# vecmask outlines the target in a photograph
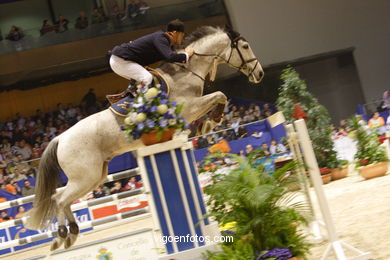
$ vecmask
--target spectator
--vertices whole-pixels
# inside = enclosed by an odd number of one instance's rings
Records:
[[[22,190],[16,181],[15,177],[14,180],[14,181],[12,185],[13,185],[16,191],[16,195],[17,195],[21,196],[22,194]]]
[[[139,5],[139,12],[142,16],[143,15],[147,12],[145,11],[148,10],[150,8],[148,4],[143,0],[139,0],[138,7]]]
[[[63,17],[65,16],[59,15],[59,20],[55,22],[56,28],[56,32],[58,33],[62,33],[68,30],[68,25],[69,21],[68,20]]]
[[[80,30],[84,29],[88,27],[88,19],[85,15],[85,12],[81,11],[79,14],[79,16],[76,20],[75,27],[76,29],[80,29]]]
[[[123,189],[124,190],[132,190],[137,189],[142,187],[142,184],[141,183],[136,181],[136,177],[134,176],[130,178],[128,182]]]
[[[94,191],[93,189],[93,197],[94,199],[99,198],[106,196],[106,194],[104,190],[103,189],[103,185],[99,185]]]
[[[13,41],[18,41],[24,37],[24,35],[22,31],[19,27],[13,26],[12,26],[7,36],[6,35],[6,39]]]
[[[122,19],[125,15],[124,11],[120,9],[119,9],[118,5],[114,5],[113,9],[112,7],[111,15],[113,19],[113,21],[121,21]]]
[[[120,181],[116,181],[113,186],[110,190],[110,194],[112,194],[119,193],[122,189],[122,185]]]
[[[264,103],[263,106],[262,114],[265,118],[271,115],[272,115],[272,111],[269,104],[268,103]]]
[[[11,176],[9,176],[7,180],[5,182],[6,186],[5,184],[5,190],[10,193],[14,195],[17,195],[17,191],[14,185],[13,186],[14,182],[15,181],[13,181]]]
[[[234,130],[235,134],[238,135],[238,131],[240,123],[240,118],[238,117],[233,117],[233,120],[231,126]]]
[[[246,144],[245,151],[246,156],[248,156],[248,154],[252,152],[254,150],[252,145],[250,144],[248,144],[247,146]]]
[[[370,120],[369,119],[368,126],[370,128],[378,128],[384,126],[384,121],[383,117],[380,116],[379,112],[375,112]]]
[[[49,23],[50,22],[46,19],[45,19],[42,24],[40,31],[40,35],[42,36],[47,33],[55,30],[55,27]]]
[[[239,139],[246,137],[247,137],[247,133],[248,135],[247,131],[244,126],[239,126],[237,136],[238,136],[238,140]]]
[[[19,206],[21,207],[18,207],[17,212],[19,212],[15,215],[15,219],[19,219],[23,217],[25,213],[25,208],[23,206]]]
[[[269,148],[270,154],[273,155],[277,153],[282,153],[287,151],[285,150],[287,150],[285,146],[281,143],[278,144],[276,141],[277,140],[272,139],[274,140],[271,140],[271,144]]]
[[[8,214],[7,211],[3,210],[2,212],[1,210],[1,215],[0,222],[4,222],[9,220],[13,220],[12,219]]]
[[[90,88],[88,92],[82,99],[82,104],[83,108],[87,111],[88,114],[92,114],[96,112],[97,112],[97,105],[96,101],[97,101],[95,93],[93,88]]]
[[[31,186],[30,181],[28,180],[26,180],[22,183],[24,183],[24,187],[22,188],[21,193],[23,197],[33,195],[35,192],[35,187]]]
[[[21,172],[25,172],[25,173],[29,171],[31,167],[23,158],[24,157],[20,154],[18,154],[14,159],[14,161],[16,165],[15,167]]]
[[[24,179],[27,179],[27,177],[24,173],[20,172],[20,171],[17,167],[16,169],[15,167],[14,172],[13,180],[16,182],[20,181]],[[17,191],[18,193],[18,188]],[[21,190],[20,191],[21,193]]]
[[[29,160],[31,158],[32,150],[29,144],[23,139],[19,142],[19,148],[20,146],[19,152],[22,156],[23,160]]]
[[[139,13],[140,9],[140,5],[134,0],[130,0],[130,3],[128,4],[127,11],[127,16],[130,18],[135,18]]]
[[[101,23],[102,23],[106,20],[105,19],[103,15],[99,10],[98,8],[94,8],[93,11],[91,20],[92,22],[92,24]]]
[[[261,145],[261,148],[260,149],[264,152],[265,156],[269,156],[270,154],[270,152],[268,148],[268,144],[265,142],[264,141]]]

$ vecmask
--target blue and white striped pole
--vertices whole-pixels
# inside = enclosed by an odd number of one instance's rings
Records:
[[[159,224],[162,236],[171,238],[175,237],[184,238],[177,241],[166,241],[165,245],[167,254],[173,254],[187,250],[201,247],[205,245],[205,241],[198,239],[188,240],[183,237],[204,237],[210,233],[211,227],[210,222],[207,218],[203,219],[203,215],[206,214],[206,208],[204,203],[202,191],[199,183],[197,170],[192,149],[192,143],[182,139],[176,139],[171,141],[159,144],[149,146],[138,149],[136,154],[140,172],[144,181],[144,187],[149,196],[151,196],[149,205],[155,220]],[[214,234],[219,232],[213,230]]]

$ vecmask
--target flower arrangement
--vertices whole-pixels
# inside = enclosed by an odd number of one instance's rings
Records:
[[[128,114],[124,121],[124,126],[122,126],[122,130],[127,134],[129,140],[139,139],[143,134],[147,134],[154,130],[157,130],[157,139],[161,139],[163,132],[173,128],[183,130],[188,128],[188,125],[185,120],[180,114],[182,110],[183,104],[177,104],[173,101],[169,101],[167,93],[161,90],[159,85],[151,88],[143,87],[138,90],[139,95],[128,105]]]

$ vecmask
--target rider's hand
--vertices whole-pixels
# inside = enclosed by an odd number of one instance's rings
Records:
[[[192,48],[188,47],[185,49],[185,51],[188,55],[190,57],[194,54],[194,50]]]

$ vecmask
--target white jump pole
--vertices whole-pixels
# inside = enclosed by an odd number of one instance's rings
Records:
[[[302,149],[304,157],[305,162],[309,168],[311,178],[316,194],[319,203],[320,209],[324,219],[328,233],[329,239],[329,244],[325,250],[321,260],[327,259],[332,248],[337,260],[367,260],[372,258],[372,254],[368,252],[363,252],[340,240],[338,237],[331,215],[323,188],[317,161],[314,152],[312,145],[307,129],[304,119],[301,119],[294,122],[294,124],[298,134],[299,143]],[[358,254],[356,257],[347,258],[344,252],[343,246],[353,252]]]
[[[315,243],[320,243],[327,238],[321,232],[321,226],[325,226],[323,222],[318,220],[318,217],[313,207],[313,200],[310,195],[309,186],[306,175],[303,165],[303,161],[302,155],[298,144],[297,135],[294,128],[292,124],[285,125],[288,138],[288,141],[294,160],[298,160],[302,165],[298,170],[298,176],[300,181],[300,185],[303,191],[308,204],[310,208],[310,211],[314,219],[309,223],[310,233],[310,242]]]

